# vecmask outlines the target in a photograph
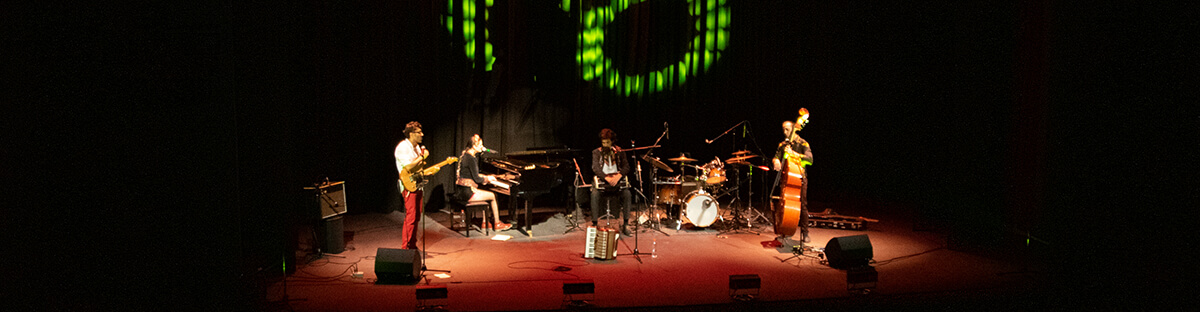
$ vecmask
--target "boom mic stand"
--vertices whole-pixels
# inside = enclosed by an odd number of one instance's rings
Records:
[[[429,269],[426,265],[427,252],[426,247],[426,243],[427,229],[425,223],[424,206],[421,202],[416,202],[419,208],[418,211],[422,230],[421,241],[421,247],[420,251],[421,255],[421,270],[420,274],[422,279],[425,279],[427,286],[430,281],[426,278],[424,278],[426,272],[436,272],[451,273],[447,270]],[[403,195],[403,185],[398,185],[398,187],[401,191]],[[423,185],[418,188],[418,190],[423,190]]]

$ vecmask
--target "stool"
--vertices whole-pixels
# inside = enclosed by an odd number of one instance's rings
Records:
[[[451,221],[453,224],[453,218],[455,214],[460,215],[462,220],[460,224],[461,228],[464,232],[464,236],[468,237],[471,230],[474,225],[467,223],[476,215],[476,211],[481,211],[483,215],[482,217],[484,224],[490,224],[494,227],[495,224],[491,215],[491,201],[469,201],[465,202],[454,200],[453,195],[448,193],[446,203],[451,206]],[[487,226],[478,229],[486,235],[491,235]]]

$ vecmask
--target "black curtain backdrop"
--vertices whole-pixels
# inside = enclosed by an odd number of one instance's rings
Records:
[[[312,199],[301,188],[325,179],[346,181],[351,214],[396,210],[393,150],[407,121],[422,121],[435,160],[458,154],[470,133],[481,133],[490,147],[506,153],[551,144],[593,149],[600,128],[615,128],[622,144],[650,145],[668,122],[672,134],[654,154],[665,159],[684,153],[703,161],[745,148],[768,156],[781,136],[778,126],[803,106],[812,112],[812,123],[800,134],[812,144],[815,156],[810,191],[813,202],[876,201],[907,204],[918,221],[986,246],[1033,236],[1052,245],[1033,243],[1067,275],[1093,290],[1114,277],[1136,277],[1137,286],[1180,285],[1171,266],[1185,263],[1185,212],[1196,206],[1195,178],[1182,165],[1195,158],[1195,147],[1194,78],[1187,32],[1196,21],[1167,6],[1070,5],[1035,1],[1012,3],[828,3],[816,1],[728,1],[732,14],[730,45],[708,71],[671,90],[630,98],[579,78],[574,59],[579,2],[569,13],[558,8],[559,1],[497,1],[488,26],[495,45],[496,66],[491,72],[470,67],[458,38],[442,26],[446,1],[399,1],[176,4],[80,7],[13,8],[17,33],[9,36],[11,89],[5,137],[18,143],[4,152],[18,185],[13,194],[38,194],[35,207],[12,204],[21,262],[15,280],[36,281],[18,307],[103,309],[138,305],[239,311],[261,296],[255,285],[296,264],[296,243]],[[671,54],[672,27],[637,40],[646,58],[626,54],[629,66],[651,70]],[[620,44],[621,27],[655,25],[672,4],[655,2],[663,8],[632,9],[605,39]],[[1135,211],[1155,224],[1132,228],[1125,211]],[[744,120],[746,124],[711,144],[704,143]],[[449,182],[445,172],[435,184]]]
[[[1040,110],[1016,111],[1017,53],[1018,6],[965,4],[916,6],[897,4],[854,5],[795,2],[731,2],[730,44],[718,62],[708,71],[671,90],[629,97],[577,77],[574,24],[580,9],[564,12],[554,4],[496,2],[489,27],[497,58],[492,72],[472,67],[462,51],[463,41],[438,23],[446,11],[438,1],[394,3],[312,4],[302,27],[308,53],[302,66],[313,71],[307,101],[297,136],[300,176],[312,180],[326,176],[348,182],[351,211],[389,211],[394,209],[394,166],[390,155],[407,120],[423,122],[434,160],[459,154],[471,134],[480,133],[490,148],[509,153],[533,147],[556,146],[590,149],[598,145],[596,136],[601,127],[617,130],[620,145],[650,145],[664,130],[663,122],[669,124],[672,136],[653,152],[664,159],[684,153],[695,159],[728,158],[733,150],[748,149],[769,156],[780,139],[779,123],[795,119],[801,106],[812,111],[812,123],[801,133],[814,147],[812,198],[820,202],[856,195],[917,204],[923,217],[948,221],[968,221],[1002,229],[1009,221],[1005,193],[1014,180],[1005,175],[1017,130],[1029,128],[1030,136],[1046,135],[1044,123],[1026,124],[1021,114],[1046,114]],[[653,8],[630,10],[613,23],[627,26],[654,20]],[[747,123],[711,144],[704,143],[742,121]],[[614,31],[606,35],[606,42],[621,42],[622,32]],[[435,183],[448,183],[450,174],[444,174]],[[655,62],[643,61],[641,66],[651,69]]]

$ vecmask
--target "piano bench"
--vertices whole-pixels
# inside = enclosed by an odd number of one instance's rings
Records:
[[[491,201],[472,201],[466,202],[456,201],[451,199],[446,202],[450,206],[451,218],[451,229],[455,231],[464,230],[464,236],[468,237],[473,227],[478,229],[486,235],[490,235],[489,227],[477,227],[471,220],[476,216],[476,212],[482,212],[482,220],[484,224],[488,224],[495,225],[491,214]],[[456,225],[454,221],[456,214],[461,221]]]

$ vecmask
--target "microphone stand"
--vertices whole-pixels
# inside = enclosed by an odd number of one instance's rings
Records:
[[[639,255],[643,255],[645,253],[640,253],[638,248],[639,246],[639,242],[640,222],[635,219],[635,231],[634,229],[635,244],[632,253],[626,255],[633,255],[639,263],[643,263]],[[635,193],[642,197],[644,203],[646,201],[646,197],[639,189],[641,186],[642,181],[641,178],[641,170],[640,163],[637,163],[637,178],[639,187],[631,187],[632,190],[637,192]],[[631,149],[635,147],[631,140]],[[629,209],[633,207],[624,207],[624,209]],[[635,163],[636,161],[636,156],[633,156]],[[631,155],[635,155],[633,152]]]
[[[706,144],[710,144],[715,141],[719,139],[730,132],[743,124],[747,122],[747,120],[743,120],[727,130],[715,138],[707,140],[705,140]]]
[[[640,253],[639,248],[639,244],[640,228],[641,222],[635,219],[635,231],[634,229],[635,244],[632,253],[626,255],[633,255],[639,263],[643,263],[639,255],[645,255],[645,253]],[[640,189],[643,185],[644,182],[641,178],[641,165],[639,161],[637,163],[636,154],[630,153],[637,165],[637,176],[639,187],[637,188],[633,188],[642,199],[644,204],[648,205],[646,196],[642,193]],[[652,146],[658,146],[658,144],[668,131],[664,131]],[[653,147],[646,152],[647,157],[652,153]],[[631,140],[631,149],[636,147]],[[666,233],[661,231],[662,230],[654,229],[661,232],[665,235]],[[627,209],[631,207],[626,207]]]

